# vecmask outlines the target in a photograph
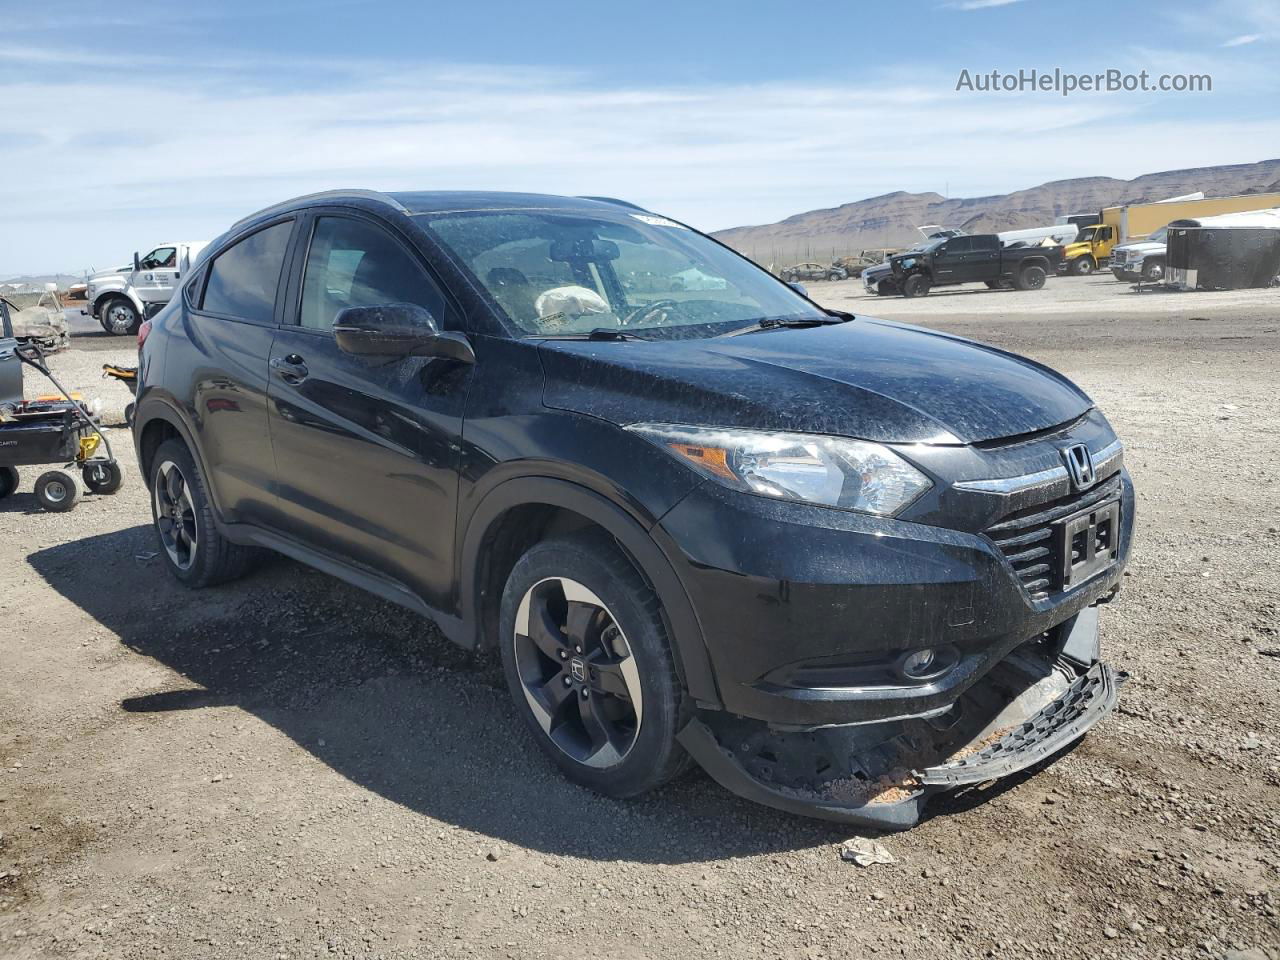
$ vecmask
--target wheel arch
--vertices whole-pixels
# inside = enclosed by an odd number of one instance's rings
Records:
[[[462,537],[459,555],[460,613],[475,646],[492,646],[497,637],[501,593],[514,562],[534,543],[562,533],[592,527],[606,531],[658,597],[664,624],[671,638],[677,670],[691,696],[703,706],[717,707],[721,705],[703,635],[691,603],[671,562],[640,519],[604,495],[571,481],[541,475],[506,479],[486,494],[471,514]]]

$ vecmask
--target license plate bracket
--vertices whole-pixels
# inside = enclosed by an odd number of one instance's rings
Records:
[[[1062,588],[1067,591],[1114,564],[1118,557],[1121,505],[1118,498],[1096,504],[1057,522],[1056,539]]]

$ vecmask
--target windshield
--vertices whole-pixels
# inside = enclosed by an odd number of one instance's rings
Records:
[[[435,216],[428,221],[429,227],[474,275],[520,331],[532,336],[581,335],[603,327],[649,338],[682,338],[712,336],[733,325],[770,318],[823,320],[827,315],[770,274],[694,231],[655,215],[620,213],[616,218],[578,213],[483,211]]]
[[[1147,240],[1151,242],[1165,243],[1167,239],[1167,227],[1161,227],[1148,235]]]

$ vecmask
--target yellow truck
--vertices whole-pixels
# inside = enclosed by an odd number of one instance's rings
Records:
[[[1136,240],[1140,240],[1174,220],[1189,219],[1262,209],[1280,206],[1280,192],[1226,197],[1162,201],[1104,208],[1101,212],[1101,222],[1081,229],[1075,241],[1064,247],[1063,271],[1077,275],[1085,275],[1108,263],[1113,247]]]

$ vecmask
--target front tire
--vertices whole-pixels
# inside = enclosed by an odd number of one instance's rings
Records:
[[[1087,276],[1094,272],[1096,265],[1092,257],[1087,255],[1079,257],[1071,262],[1069,270],[1072,274],[1078,276]]]
[[[612,797],[631,797],[653,790],[684,772],[692,761],[675,739],[691,710],[675,669],[670,641],[660,614],[660,603],[641,575],[606,534],[591,532],[536,544],[514,566],[503,593],[498,642],[505,675],[515,707],[538,744],[570,780]]]
[[[922,274],[913,274],[906,279],[902,289],[903,295],[908,298],[914,298],[926,296],[929,293],[931,286],[929,279]]]
[[[110,495],[116,493],[122,485],[123,479],[122,471],[118,463],[114,461],[89,461],[82,466],[82,478],[87,489],[92,493],[102,495]]]
[[[238,578],[249,570],[257,553],[253,548],[235,544],[223,537],[217,528],[205,481],[185,443],[172,438],[160,445],[151,462],[149,481],[154,526],[160,547],[160,556],[176,579],[190,588],[202,588]]]
[[[140,317],[132,302],[123,297],[113,297],[100,308],[100,322],[104,330],[111,334],[119,336],[132,335],[136,334],[141,323]]]

